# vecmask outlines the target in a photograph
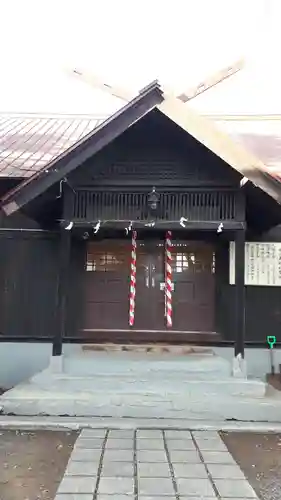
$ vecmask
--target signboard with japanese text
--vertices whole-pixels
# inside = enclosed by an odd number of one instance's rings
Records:
[[[245,247],[245,285],[262,286],[281,286],[281,243],[269,242],[246,242]],[[229,284],[235,284],[235,242],[230,242],[229,253]]]

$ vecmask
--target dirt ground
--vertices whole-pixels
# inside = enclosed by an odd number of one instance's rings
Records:
[[[280,374],[274,374],[276,375],[268,374],[266,378],[267,382],[273,387],[279,391],[281,391],[281,379]]]
[[[262,500],[281,500],[281,434],[237,433],[221,433],[221,436],[256,492]]]
[[[62,477],[75,441],[78,434],[74,433],[45,431],[32,432],[10,431],[0,431],[0,500],[53,500],[60,481]]]

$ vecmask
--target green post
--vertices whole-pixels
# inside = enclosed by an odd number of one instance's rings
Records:
[[[270,335],[268,336],[267,337],[267,342],[269,346],[270,350],[270,355],[271,373],[273,375],[275,375],[274,359],[273,356],[273,348],[276,343],[276,336]]]
[[[267,336],[267,342],[270,348],[270,349],[274,349],[273,348],[276,343],[276,336],[275,336],[269,335],[271,336]]]

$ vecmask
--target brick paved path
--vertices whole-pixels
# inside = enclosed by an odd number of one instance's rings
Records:
[[[257,499],[257,496],[216,431],[208,431],[144,430],[84,429],[77,440],[55,500],[183,500],[212,500]]]

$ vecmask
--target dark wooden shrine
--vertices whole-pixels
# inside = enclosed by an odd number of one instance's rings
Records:
[[[60,355],[63,342],[157,342],[235,345],[235,354],[244,353],[244,345],[265,345],[267,331],[280,338],[281,314],[280,287],[248,287],[244,285],[245,240],[262,241],[281,241],[281,233],[277,227],[280,222],[280,207],[270,196],[249,182],[241,186],[242,175],[155,108],[106,141],[98,136],[103,145],[86,156],[79,146],[71,151],[59,177],[60,165],[53,164],[50,174],[54,178],[52,183],[47,174],[12,194],[12,201],[19,209],[12,215],[2,214],[0,234],[0,338],[4,341],[53,341],[53,354]],[[172,230],[173,250],[173,328],[166,327],[163,286],[165,257],[164,242],[166,230]],[[138,231],[136,313],[134,328],[128,326],[128,301],[130,269],[131,235],[125,228],[132,227]],[[229,241],[235,241],[235,285],[229,285]]]

